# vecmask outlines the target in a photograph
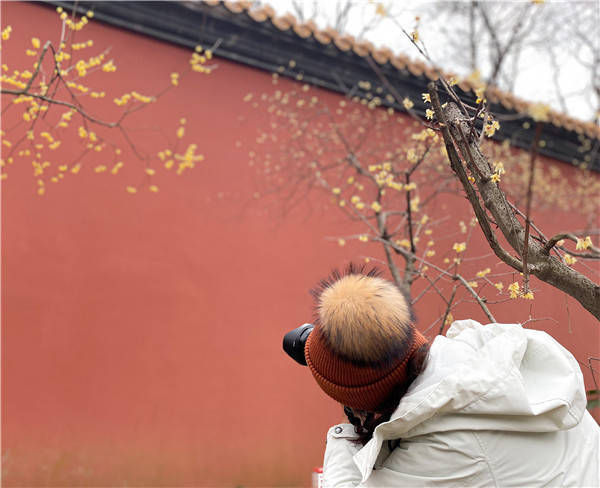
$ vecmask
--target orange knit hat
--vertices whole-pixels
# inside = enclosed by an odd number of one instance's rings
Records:
[[[305,356],[307,364],[320,387],[331,397],[346,406],[366,411],[377,411],[395,389],[407,381],[407,367],[413,354],[428,341],[414,327],[410,303],[403,293],[393,284],[377,276],[376,270],[366,273],[351,266],[345,276],[335,272],[330,279],[322,281],[319,289],[312,292],[317,300],[317,310],[318,318],[305,346]]]

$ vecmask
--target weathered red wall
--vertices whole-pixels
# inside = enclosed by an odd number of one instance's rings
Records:
[[[247,92],[271,89],[271,75],[218,59],[218,69],[210,76],[191,78],[151,109],[159,124],[173,127],[180,116],[188,116],[187,131],[197,140],[207,160],[186,176],[161,175],[159,194],[142,192],[132,197],[123,190],[133,177],[126,171],[117,176],[96,175],[88,168],[39,197],[28,165],[12,168],[2,187],[2,457],[4,486],[129,485],[211,486],[307,484],[312,467],[321,463],[326,428],[342,419],[341,408],[319,391],[307,371],[289,360],[280,349],[283,332],[313,317],[308,289],[328,271],[366,252],[354,243],[341,248],[324,237],[354,233],[356,229],[335,212],[299,208],[284,220],[252,198],[254,171],[247,166],[248,141],[253,141],[259,115],[240,101]],[[112,45],[118,73],[109,89],[122,94],[124,82],[141,92],[154,92],[188,61],[189,51],[94,23],[86,33],[98,46]],[[534,303],[536,316],[555,316],[560,323],[540,323],[580,358],[598,355],[598,324],[571,300],[572,334],[564,327],[565,301],[558,294],[542,294]],[[16,67],[22,64],[22,52],[31,36],[56,39],[59,27],[53,11],[34,5],[2,2],[2,25],[13,25],[13,38],[2,50],[3,62]],[[520,303],[519,308],[499,314],[498,320],[514,321],[513,312],[522,320],[529,304]],[[441,312],[422,303],[417,311],[423,322]],[[150,153],[160,149],[150,134],[144,138]],[[547,215],[545,224],[559,228],[562,222]]]

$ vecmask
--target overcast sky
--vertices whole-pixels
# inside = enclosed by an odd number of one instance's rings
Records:
[[[377,26],[364,36],[377,46],[387,46],[395,52],[404,53],[414,59],[422,59],[421,55],[401,31],[400,25],[410,33],[415,27],[415,16],[422,16],[418,30],[420,38],[427,48],[434,62],[446,70],[454,72],[462,76],[468,75],[468,69],[462,69],[457,61],[448,56],[447,37],[440,34],[440,21],[436,21],[436,16],[431,1],[401,0],[380,2],[387,7],[388,17],[377,16],[376,11],[378,2],[369,0],[351,0],[354,5],[345,30],[355,36],[360,33],[364,26],[373,19],[377,19]],[[515,95],[529,101],[549,103],[555,110],[562,111],[556,92],[551,61],[543,46],[525,48],[518,63],[519,76],[514,87]],[[590,73],[563,48],[564,43],[559,40],[556,44],[557,59],[562,67],[558,81],[561,92],[566,96],[569,115],[585,120],[592,120],[598,106],[598,102],[592,91]],[[316,10],[319,15],[314,19],[321,28],[331,24],[335,16],[336,0],[300,0],[309,16]],[[589,10],[590,24],[595,32],[590,33],[591,37],[596,39],[595,51],[600,50],[600,0],[583,0],[578,3]],[[573,2],[551,1],[541,5],[535,5],[536,8],[550,9],[551,15],[561,16]],[[262,3],[268,3],[281,15],[287,12],[295,13],[292,0],[268,0]],[[582,49],[578,54],[585,61],[591,60],[591,52]],[[508,5],[530,3],[522,1],[504,1]]]

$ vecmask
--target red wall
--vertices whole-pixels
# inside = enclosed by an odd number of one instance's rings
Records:
[[[187,175],[160,174],[159,193],[126,194],[124,187],[139,178],[143,164],[132,159],[120,175],[96,175],[89,166],[38,197],[28,162],[10,167],[8,180],[2,183],[2,434],[3,478],[5,486],[128,485],[215,486],[308,484],[311,468],[321,464],[326,428],[342,419],[341,408],[322,394],[306,371],[287,358],[281,350],[282,333],[313,317],[308,289],[332,268],[366,253],[377,254],[376,248],[350,243],[342,248],[324,237],[358,232],[339,213],[301,207],[283,220],[272,208],[253,198],[255,171],[247,165],[247,154],[261,116],[240,100],[250,91],[271,90],[271,75],[218,59],[218,69],[209,76],[189,77],[173,92],[135,122],[175,127],[180,116],[187,116],[189,139],[197,141],[206,160]],[[123,85],[150,94],[163,87],[170,73],[188,65],[188,51],[92,22],[86,35],[99,46],[111,45],[118,71],[105,89],[116,95],[124,92]],[[536,316],[553,316],[559,321],[538,323],[582,359],[599,355],[597,323],[574,302],[570,300],[571,333],[565,325],[564,298],[547,292],[534,302]],[[3,62],[20,69],[32,62],[21,55],[31,36],[55,39],[59,29],[55,12],[39,6],[2,2],[2,26],[12,25],[14,34],[2,50]],[[501,321],[523,320],[530,304],[519,303],[519,308],[504,309],[496,317]],[[154,134],[142,133],[142,146],[151,154],[162,148]],[[424,303],[416,310],[424,324],[441,311]],[[66,151],[75,157],[80,142],[66,143]],[[546,225],[560,227],[559,216],[546,216]],[[3,121],[5,129],[10,121],[10,112]],[[474,308],[473,317],[485,321]]]

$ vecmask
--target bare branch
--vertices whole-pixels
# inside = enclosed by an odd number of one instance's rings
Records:
[[[443,330],[445,326],[447,318],[451,310],[453,301],[458,287],[454,286],[452,291],[450,297],[447,302],[447,307],[445,311],[444,315],[442,319],[440,328],[438,332],[438,336],[443,334]]]

